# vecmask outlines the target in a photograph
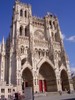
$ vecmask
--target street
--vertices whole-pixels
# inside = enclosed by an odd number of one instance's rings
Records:
[[[68,94],[66,93],[61,95],[57,94],[52,94],[48,95],[38,96],[34,97],[34,100],[75,100],[75,93],[71,94]]]

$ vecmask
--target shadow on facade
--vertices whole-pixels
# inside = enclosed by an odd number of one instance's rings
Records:
[[[61,99],[64,100],[75,100],[75,98],[71,98],[69,99]]]

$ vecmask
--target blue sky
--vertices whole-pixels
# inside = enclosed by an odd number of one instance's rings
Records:
[[[58,17],[59,21],[59,23],[64,39],[64,43],[65,49],[69,57],[70,61],[70,66],[73,68],[75,68],[75,0],[19,0],[25,3],[31,4],[32,5],[32,9],[33,15],[43,17],[45,15],[46,15],[47,12],[50,12],[54,14]],[[0,14],[1,12],[0,17],[0,41],[2,41],[2,40],[3,35],[5,39],[6,39],[9,33],[10,29],[12,14],[12,8],[15,0],[0,0]]]

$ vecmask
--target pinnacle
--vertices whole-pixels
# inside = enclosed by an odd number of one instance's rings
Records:
[[[4,46],[4,38],[3,36],[2,43]]]
[[[19,0],[14,0],[17,1],[21,1]]]

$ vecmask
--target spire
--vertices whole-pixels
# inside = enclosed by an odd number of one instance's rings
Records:
[[[20,2],[20,0],[14,0],[15,2],[15,4]]]
[[[4,46],[4,38],[3,36],[2,43]]]
[[[5,47],[4,36],[2,40],[1,50],[4,51],[5,51]]]
[[[21,0],[15,0],[15,2],[19,2]]]
[[[0,44],[0,53],[1,51],[1,42]]]

